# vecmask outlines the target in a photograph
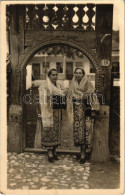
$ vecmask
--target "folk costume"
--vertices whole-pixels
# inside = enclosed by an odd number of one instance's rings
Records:
[[[78,83],[75,78],[75,75],[73,78],[70,85],[68,94],[67,99],[67,110],[70,121],[73,125],[74,139],[74,146],[85,146],[85,148],[91,150],[93,134],[93,121],[91,115],[91,110],[99,111],[99,102],[96,93],[94,92],[94,88],[91,82],[88,80],[86,75],[85,74],[79,84]]]
[[[59,96],[60,98],[63,93],[63,89],[62,91],[61,88],[60,83],[59,85],[57,81],[55,85],[50,81],[49,77],[47,77],[46,82],[45,80],[44,84],[39,87],[39,92],[41,111],[42,126],[41,131],[41,145],[48,149],[53,149],[53,147],[56,147],[61,144],[61,134],[60,130],[61,116],[61,108],[59,100]],[[35,142],[37,145],[37,140]]]

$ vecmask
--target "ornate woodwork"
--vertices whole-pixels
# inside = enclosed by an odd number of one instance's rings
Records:
[[[16,150],[20,151],[25,147],[25,143],[20,142],[21,139],[25,140],[25,126],[22,115],[25,113],[25,106],[23,102],[23,97],[25,93],[26,75],[26,67],[31,58],[39,51],[46,48],[51,46],[58,45],[68,46],[73,48],[83,53],[91,62],[95,68],[96,72],[96,78],[95,83],[96,89],[98,94],[97,95],[101,97],[105,94],[106,98],[106,104],[109,104],[110,93],[109,89],[110,89],[111,49],[110,45],[112,33],[111,34],[112,14],[112,5],[105,5],[105,10],[102,5],[88,4],[36,4],[38,5],[32,4],[13,5],[7,6],[7,23],[10,39],[11,69],[12,67],[11,82],[11,104],[15,106],[10,107],[10,111],[9,114],[10,118],[10,122],[9,137],[16,136],[18,140],[15,145],[18,149]],[[104,67],[102,61],[106,59],[110,62],[108,67]],[[15,151],[14,145],[9,138],[10,142],[9,146],[11,151]],[[15,134],[17,128],[19,129],[19,133],[20,137]],[[104,121],[108,124],[108,116]],[[97,128],[99,128],[99,124],[97,124]],[[21,128],[23,130],[21,133]],[[96,141],[98,142],[98,137]],[[108,126],[105,127],[108,129]],[[21,112],[19,111],[21,108]],[[15,116],[19,114],[19,116]]]
[[[45,31],[49,30],[53,31],[54,30],[63,30],[67,31],[71,30],[94,31],[95,29],[95,22],[96,8],[95,4],[75,4],[77,5],[71,4],[43,4],[41,5],[26,5],[26,29],[40,29]]]
[[[19,93],[18,100],[18,104],[21,105],[23,104],[23,100],[24,78],[25,76],[24,71],[28,62],[34,54],[43,49],[52,45],[56,45],[60,44],[64,45],[68,45],[76,49],[77,49],[86,55],[90,60],[94,66],[96,70],[96,89],[99,94],[100,92],[100,95],[104,95],[102,93],[103,90],[101,86],[102,86],[103,77],[102,76],[102,70],[100,65],[99,67],[98,61],[95,57],[93,52],[88,49],[84,47],[79,46],[78,44],[72,41],[66,41],[62,39],[58,39],[54,40],[50,39],[52,40],[45,41],[38,44],[38,42],[32,46],[25,56],[21,62],[22,63],[18,66],[17,67],[16,74],[17,72],[18,82],[19,90],[18,95]]]
[[[98,60],[99,60],[103,70],[104,80],[104,90],[105,100],[107,105],[110,105],[110,99],[111,81],[111,61],[112,43],[112,28],[113,10],[113,5],[111,4],[107,4],[103,5],[97,5],[96,8],[96,48]],[[105,63],[108,62],[107,64]]]

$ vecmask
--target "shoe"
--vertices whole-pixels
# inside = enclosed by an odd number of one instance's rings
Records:
[[[54,163],[54,158],[53,157],[49,157],[48,155],[48,160],[50,163]]]
[[[77,160],[80,160],[81,156],[80,154],[77,154],[76,157]]]
[[[53,156],[55,160],[59,160],[58,156],[57,155],[53,155]]]
[[[84,164],[86,162],[86,158],[81,158],[80,160],[80,164]]]

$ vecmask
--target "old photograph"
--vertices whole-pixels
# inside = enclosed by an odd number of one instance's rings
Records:
[[[2,101],[1,122],[2,126],[1,135],[1,165],[2,169],[1,176],[4,176],[1,182],[0,192],[10,194],[38,193],[45,194],[47,193],[54,194],[68,193],[85,194],[103,193],[108,194],[122,194],[124,190],[124,104],[124,60],[124,38],[122,34],[124,31],[124,1],[79,1],[2,1],[1,6],[1,22],[2,58],[1,69],[2,80],[1,97]]]

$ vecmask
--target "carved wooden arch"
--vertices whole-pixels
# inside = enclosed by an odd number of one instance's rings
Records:
[[[60,39],[56,39],[56,38],[53,40],[49,40],[38,43],[38,42],[28,49],[22,60],[22,61],[17,68],[18,82],[18,87],[19,91],[18,96],[18,103],[16,104],[22,105],[23,103],[24,88],[25,82],[25,76],[24,72],[28,63],[33,56],[39,51],[47,47],[49,47],[53,45],[58,45],[60,44],[70,46],[78,50],[84,54],[91,62],[95,68],[96,70],[95,88],[100,92],[102,91],[102,72],[103,72],[101,67],[96,57],[95,56],[96,54],[94,53],[89,49],[83,46],[81,46],[77,43],[73,41],[66,40]]]

